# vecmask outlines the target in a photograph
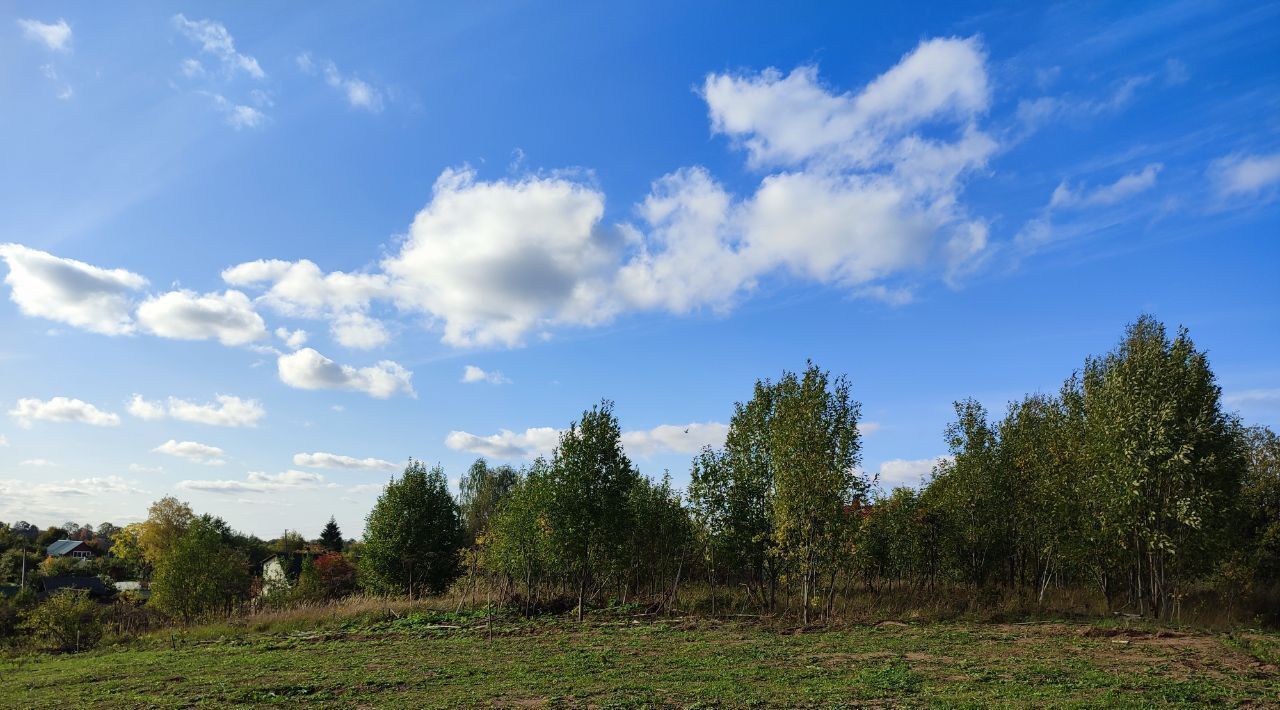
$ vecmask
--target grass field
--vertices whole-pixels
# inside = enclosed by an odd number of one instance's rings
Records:
[[[0,659],[0,703],[7,707],[93,707],[279,705],[310,704],[341,707],[447,707],[472,705],[627,706],[829,706],[848,705],[955,706],[1204,705],[1280,706],[1280,635],[1256,633],[1219,634],[1071,623],[999,624],[934,623],[905,625],[891,622],[832,630],[775,628],[755,623],[599,616],[582,625],[561,619],[485,621],[477,617],[422,611],[384,620],[331,620],[307,630],[199,629],[181,636],[157,634],[127,644],[76,655]]]

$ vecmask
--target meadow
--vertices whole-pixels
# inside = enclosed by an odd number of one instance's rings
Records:
[[[859,705],[995,707],[1002,706],[1280,706],[1280,633],[1243,630],[1216,632],[1156,625],[1136,620],[987,622],[983,621],[902,621],[802,627],[776,619],[661,616],[620,609],[597,611],[579,623],[571,615],[539,617],[448,611],[420,604],[364,602],[289,611],[179,630],[165,630],[86,653],[61,655],[16,655],[0,660],[0,705],[7,707],[163,707],[268,705],[338,707],[449,707],[482,705],[568,707],[822,707]]]

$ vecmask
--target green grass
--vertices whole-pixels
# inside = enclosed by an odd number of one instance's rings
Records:
[[[216,627],[179,636],[161,633],[128,644],[77,655],[20,657],[0,660],[0,705],[7,707],[235,706],[312,704],[342,707],[450,707],[494,704],[617,707],[693,706],[697,707],[885,705],[971,707],[1014,706],[1074,706],[1231,705],[1280,706],[1280,679],[1273,659],[1280,640],[1275,634],[1218,635],[1067,624],[1015,625],[948,623],[803,631],[705,620],[597,617],[582,625],[565,619],[500,620],[488,628],[482,617],[423,611],[384,621],[335,619],[306,631],[261,631]]]

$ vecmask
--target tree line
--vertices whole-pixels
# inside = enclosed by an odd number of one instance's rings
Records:
[[[461,600],[484,598],[525,612],[574,609],[580,619],[592,605],[644,605],[656,610],[792,612],[805,622],[835,614],[840,598],[858,595],[960,596],[980,605],[1005,596],[1040,604],[1052,593],[1077,591],[1096,596],[1108,609],[1166,619],[1177,618],[1190,600],[1276,615],[1280,599],[1280,439],[1265,427],[1247,427],[1222,405],[1221,391],[1205,355],[1182,328],[1171,334],[1151,316],[1128,325],[1117,346],[1069,375],[1056,393],[1026,395],[995,418],[975,399],[959,401],[944,434],[949,451],[918,488],[884,489],[861,469],[860,409],[849,380],[814,365],[756,382],[749,398],[734,405],[724,446],[704,448],[692,459],[687,489],[643,475],[625,453],[613,404],[607,400],[589,408],[563,431],[552,454],[520,468],[477,460],[462,478],[458,495],[451,494],[443,468],[414,461],[388,483],[368,516],[361,541],[344,541],[333,519],[313,544],[290,532],[268,545],[170,497],[155,503],[144,522],[109,530],[110,562],[150,580],[151,608],[180,621],[235,612],[251,599],[286,603],[333,598],[353,592],[417,597],[454,591]],[[270,551],[302,553],[306,559],[288,594],[264,596],[255,572]],[[0,554],[0,575],[17,561],[13,550]]]

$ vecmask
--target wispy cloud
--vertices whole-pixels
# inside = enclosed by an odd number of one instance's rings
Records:
[[[72,38],[72,29],[66,21],[61,19],[54,23],[47,23],[31,19],[20,19],[16,22],[22,29],[24,37],[30,40],[39,42],[49,49],[55,51],[64,52],[69,51]]]
[[[321,74],[327,84],[341,93],[350,107],[374,113],[380,112],[383,108],[385,92],[360,78],[342,73],[333,61],[314,59],[309,52],[304,52],[295,58],[298,68],[306,74]]]

